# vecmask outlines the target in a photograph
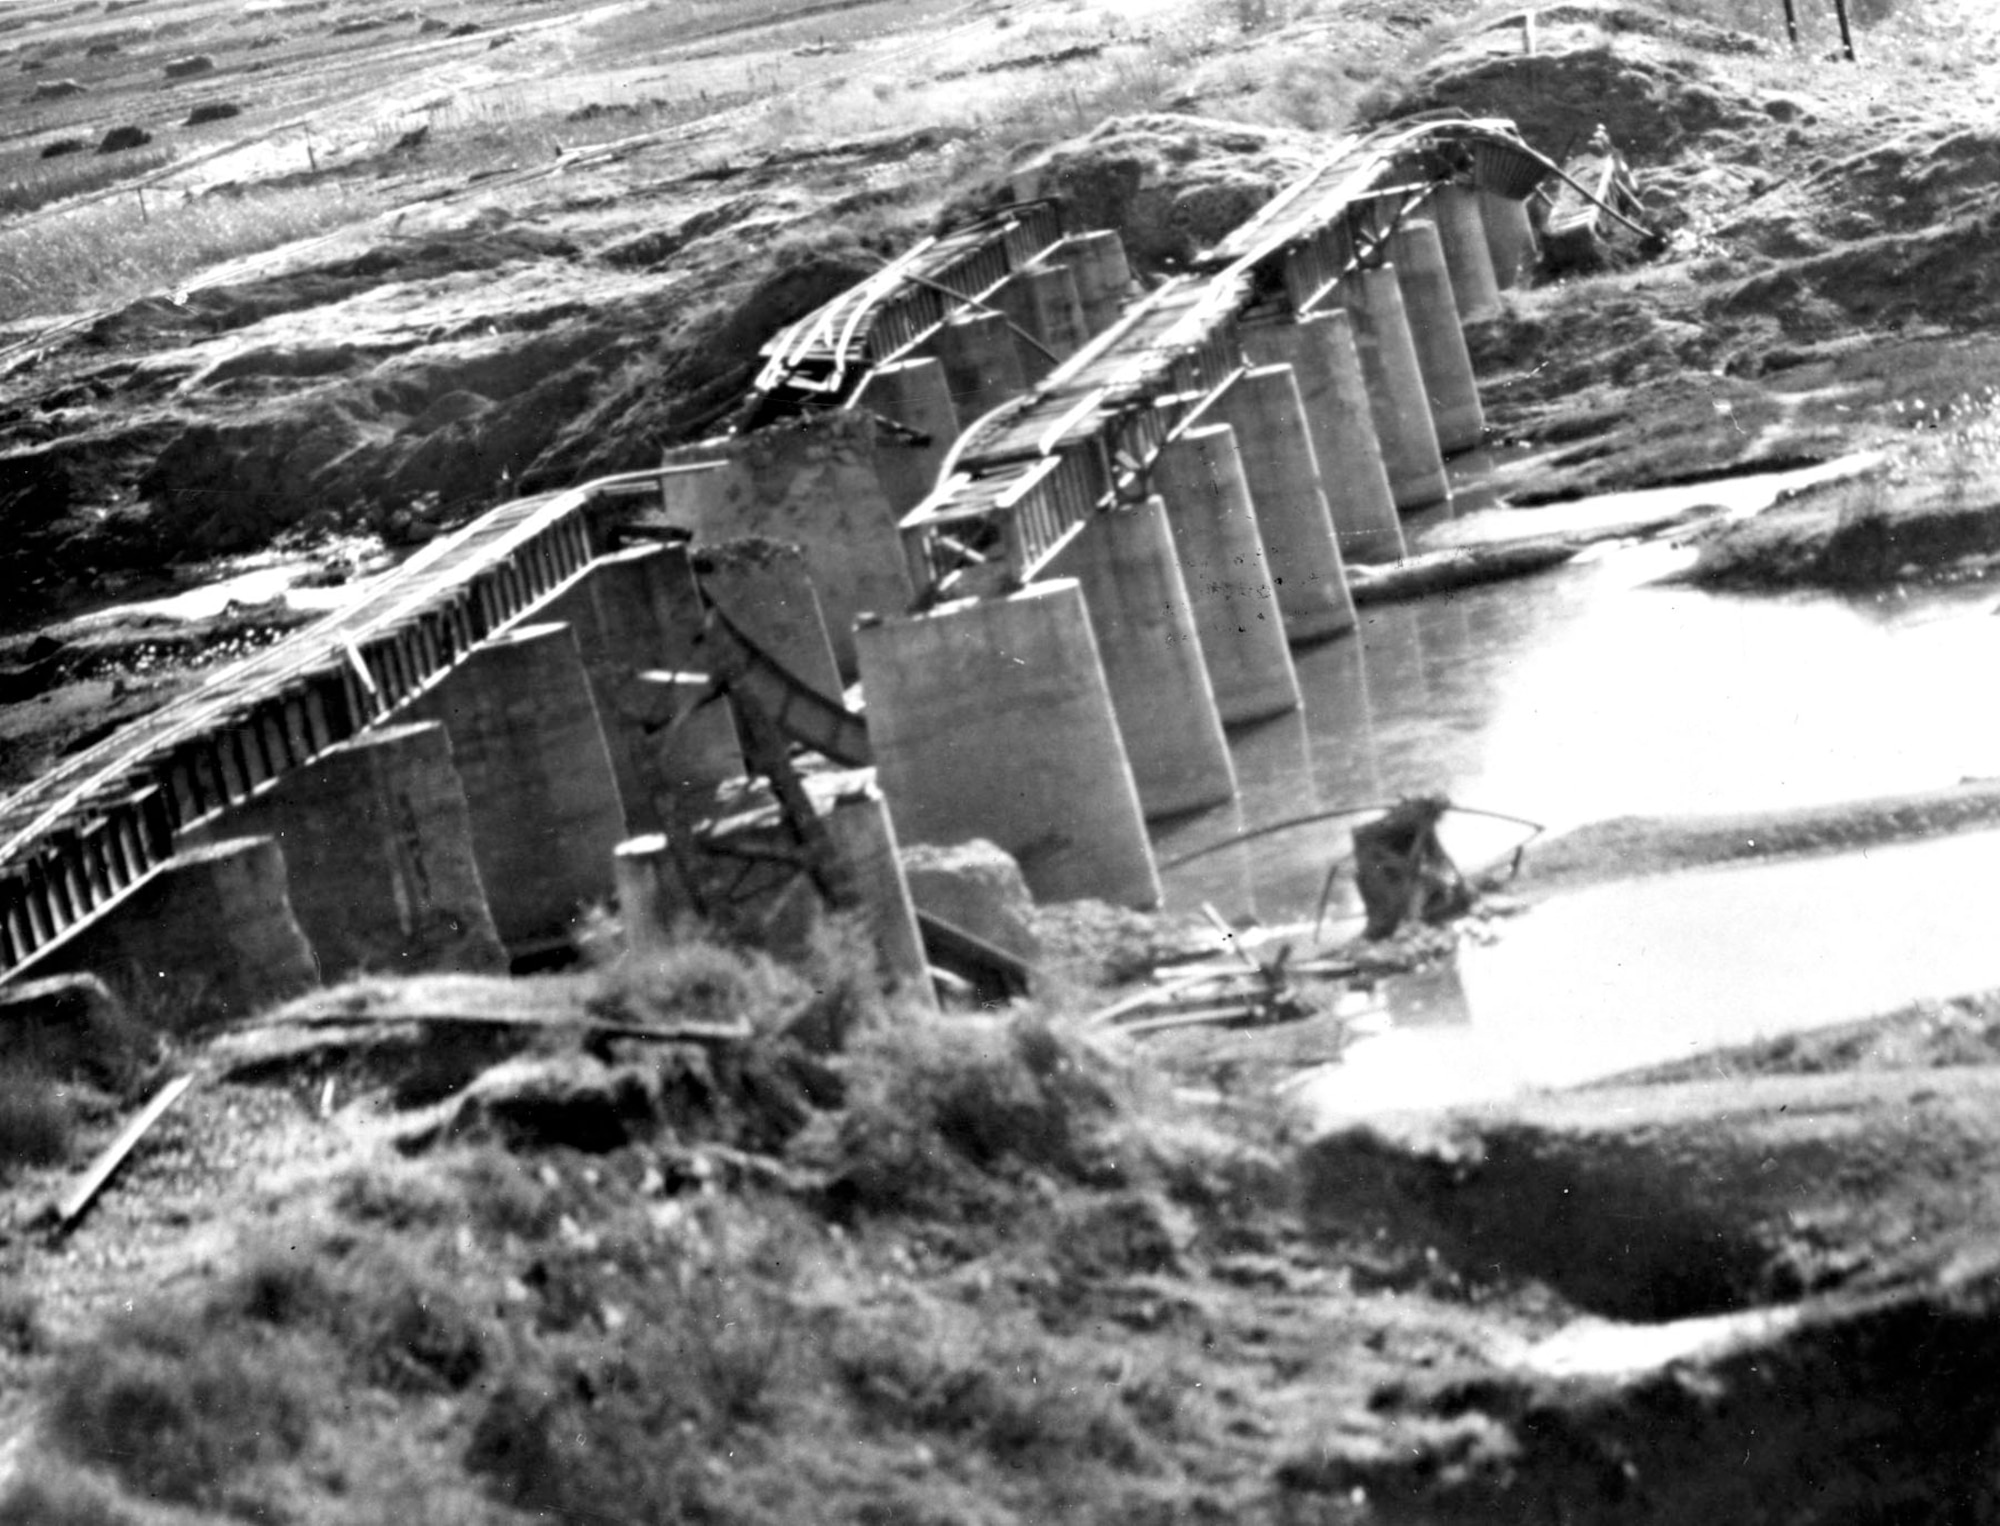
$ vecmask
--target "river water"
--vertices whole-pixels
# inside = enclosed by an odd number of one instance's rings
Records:
[[[1990,587],[1869,597],[1726,595],[1661,584],[1691,553],[1656,540],[1612,543],[1551,574],[1365,610],[1359,635],[1296,654],[1304,713],[1231,736],[1241,792],[1233,806],[1169,825],[1155,836],[1170,904],[1275,924],[1312,916],[1330,864],[1349,850],[1345,824],[1329,821],[1205,853],[1236,834],[1320,811],[1429,791],[1561,829],[1608,818],[1766,810],[1919,790],[2000,775],[2000,706],[1985,702],[1983,676],[2000,670],[2000,625]],[[1311,1084],[1328,1115],[1560,1084],[1781,1029],[1860,1016],[1909,998],[2000,984],[2000,953],[1984,888],[2000,882],[2000,833],[1840,857],[1679,875],[1558,897],[1502,924],[1493,946],[1465,948],[1455,969],[1391,992],[1391,1032],[1356,1045],[1346,1065]],[[1445,844],[1467,869],[1505,858],[1526,834],[1512,823],[1452,815]],[[1599,522],[1635,505],[1597,501],[1546,511]],[[1357,905],[1343,876],[1332,913],[1351,917]],[[1785,483],[1778,477],[1731,487],[1753,497]]]

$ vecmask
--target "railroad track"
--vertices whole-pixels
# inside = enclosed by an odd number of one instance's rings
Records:
[[[618,499],[657,492],[657,477],[642,473],[503,505],[388,575],[360,599],[56,766],[35,784],[0,803],[0,980],[20,970],[158,872],[174,854],[176,834],[245,801],[270,781],[385,719],[437,682],[480,641],[528,619],[587,571],[603,546],[592,518]]]

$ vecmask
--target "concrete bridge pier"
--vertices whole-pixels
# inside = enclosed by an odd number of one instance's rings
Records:
[[[1499,314],[1499,287],[1489,247],[1479,193],[1467,185],[1454,183],[1440,186],[1431,200],[1433,213],[1460,318],[1466,322],[1483,321]]]
[[[1326,639],[1353,629],[1356,617],[1311,435],[1306,424],[1300,391],[1290,365],[1258,366],[1244,373],[1218,400],[1215,411],[1235,432],[1267,563],[1275,586],[1286,638],[1293,646]]]
[[[1244,351],[1254,365],[1290,365],[1300,397],[1343,560],[1361,563],[1392,563],[1403,559],[1407,547],[1396,509],[1349,315],[1336,309],[1295,322],[1244,324],[1240,330]]]
[[[32,968],[35,976],[89,971],[100,975],[155,1025],[177,1030],[243,1018],[318,984],[315,954],[293,913],[285,854],[271,837],[239,837],[189,846],[98,919],[86,924]]]
[[[1143,813],[1149,821],[1225,803],[1235,796],[1235,774],[1164,504],[1156,495],[1141,503],[1096,516],[1054,562],[1054,576],[1075,578],[1081,586]]]
[[[881,793],[872,784],[835,798],[824,820],[837,855],[864,910],[884,977],[907,998],[935,1011],[937,997],[900,854],[893,822]]]
[[[1055,247],[1053,258],[1071,269],[1079,299],[1085,332],[1091,336],[1104,332],[1119,318],[1132,288],[1132,277],[1122,240],[1115,231],[1101,230],[1070,236]]]
[[[1525,200],[1513,198],[1494,191],[1482,190],[1477,193],[1490,257],[1499,290],[1507,290],[1525,281],[1538,256],[1534,231]]]
[[[706,543],[694,556],[695,576],[704,599],[721,610],[737,628],[805,684],[837,704],[842,701],[843,688],[805,550],[797,545],[756,538]],[[683,666],[698,670],[706,664],[699,654]]]
[[[960,428],[944,366],[934,358],[923,357],[890,362],[872,370],[857,391],[850,406],[877,414],[924,438],[917,439],[886,432],[877,432],[877,476],[897,515],[907,512],[931,492]]]
[[[1068,265],[1046,263],[1019,270],[1000,290],[995,304],[1015,325],[1039,343],[1018,342],[1025,383],[1035,385],[1084,344],[1090,338],[1076,279]]]
[[[1020,348],[1005,315],[996,311],[962,313],[943,324],[932,344],[944,369],[949,393],[957,418],[969,425],[1025,390],[1027,383]]]
[[[699,599],[686,546],[655,545],[633,546],[601,557],[569,590],[545,608],[546,620],[570,625],[585,669],[619,788],[627,832],[650,831],[662,825],[646,782],[646,757],[652,743],[641,721],[632,713],[628,692],[642,671],[698,667]]]
[[[1400,281],[1412,336],[1441,451],[1448,457],[1481,444],[1484,436],[1484,416],[1445,257],[1443,244],[1435,225],[1426,219],[1406,220],[1390,238],[1391,259]]]
[[[664,833],[649,833],[625,840],[614,848],[612,863],[613,884],[629,953],[642,960],[665,954],[675,943],[675,924],[684,917],[696,916],[696,908],[673,854],[669,838]]]
[[[864,623],[857,633],[877,774],[901,842],[942,844],[986,838],[1015,856],[1034,895],[1047,902],[1091,897],[1138,908],[1158,904],[1160,889],[1136,789],[1081,590],[1073,579],[1036,583],[1005,597],[950,603],[928,613]]]
[[[808,558],[841,679],[851,682],[857,673],[852,627],[860,613],[907,609],[913,594],[898,526],[900,518],[927,494],[937,459],[930,447],[899,443],[868,410],[844,410],[806,417],[729,442],[719,479],[680,495],[678,510],[699,546],[754,535],[801,546]]]
[[[1298,708],[1300,695],[1272,578],[1234,430],[1224,423],[1191,428],[1168,443],[1158,458],[1156,482],[1167,509],[1217,707],[1226,726],[1265,719]]]
[[[612,850],[625,836],[623,807],[611,757],[575,632],[565,623],[519,627],[475,648],[443,683],[411,704],[410,719],[443,722],[466,791],[473,847],[498,936],[516,958],[565,946],[583,908],[610,895]]]
[[[745,763],[734,712],[726,699],[712,698],[708,676],[698,671],[656,670],[639,674],[621,696],[622,715],[645,735],[640,787],[647,793],[657,819],[673,827],[709,812],[718,785],[744,776]]]
[[[1450,501],[1439,440],[1395,269],[1386,265],[1358,272],[1344,283],[1343,295],[1368,392],[1371,411],[1395,507],[1404,512]]]
[[[321,979],[333,981],[368,972],[503,971],[507,961],[492,918],[473,847],[468,803],[445,728],[433,722],[373,728],[282,776],[266,791],[181,836],[186,846],[209,845],[241,837],[271,837],[283,850],[292,911],[317,957]]]

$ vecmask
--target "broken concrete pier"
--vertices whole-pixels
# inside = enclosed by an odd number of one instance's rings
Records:
[[[1015,856],[1038,900],[1091,898],[1140,907],[1158,904],[1160,890],[1139,802],[1081,590],[1073,580],[1055,580],[995,598],[947,604],[929,613],[872,621],[857,633],[879,780],[901,841],[950,843],[983,836]]]
[[[623,807],[612,761],[575,634],[567,623],[521,626],[475,649],[443,683],[410,706],[411,718],[441,722],[448,732],[470,812],[473,846],[498,935],[516,957],[566,947],[584,908],[609,896],[611,852],[625,835]]]

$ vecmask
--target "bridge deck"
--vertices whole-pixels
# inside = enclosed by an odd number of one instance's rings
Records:
[[[1047,252],[1064,237],[1060,216],[1052,203],[1034,202],[1004,211],[971,226],[924,241],[768,341],[761,352],[766,358],[745,414],[744,429],[809,404],[829,405],[845,400],[869,368],[908,354],[957,313],[984,308],[1013,275]]]
[[[1241,319],[1271,313],[1304,316],[1333,297],[1341,279],[1369,260],[1394,226],[1445,180],[1461,176],[1510,190],[1522,181],[1509,173],[1516,158],[1539,160],[1504,120],[1455,118],[1350,138],[1195,262],[1200,275],[1169,280],[1015,403],[982,419],[958,442],[936,489],[902,521],[906,560],[918,590],[934,601],[998,582],[1025,582],[1041,572],[1091,515],[1110,502],[1142,491],[1159,450],[1244,368],[1236,328]]]
[[[656,478],[640,475],[504,505],[405,564],[356,601],[56,766],[34,784],[0,804],[0,976],[13,972],[118,900],[172,858],[175,832],[204,821],[383,718],[432,684],[479,641],[525,618],[589,567],[595,556],[590,510],[608,497],[656,491]]]

